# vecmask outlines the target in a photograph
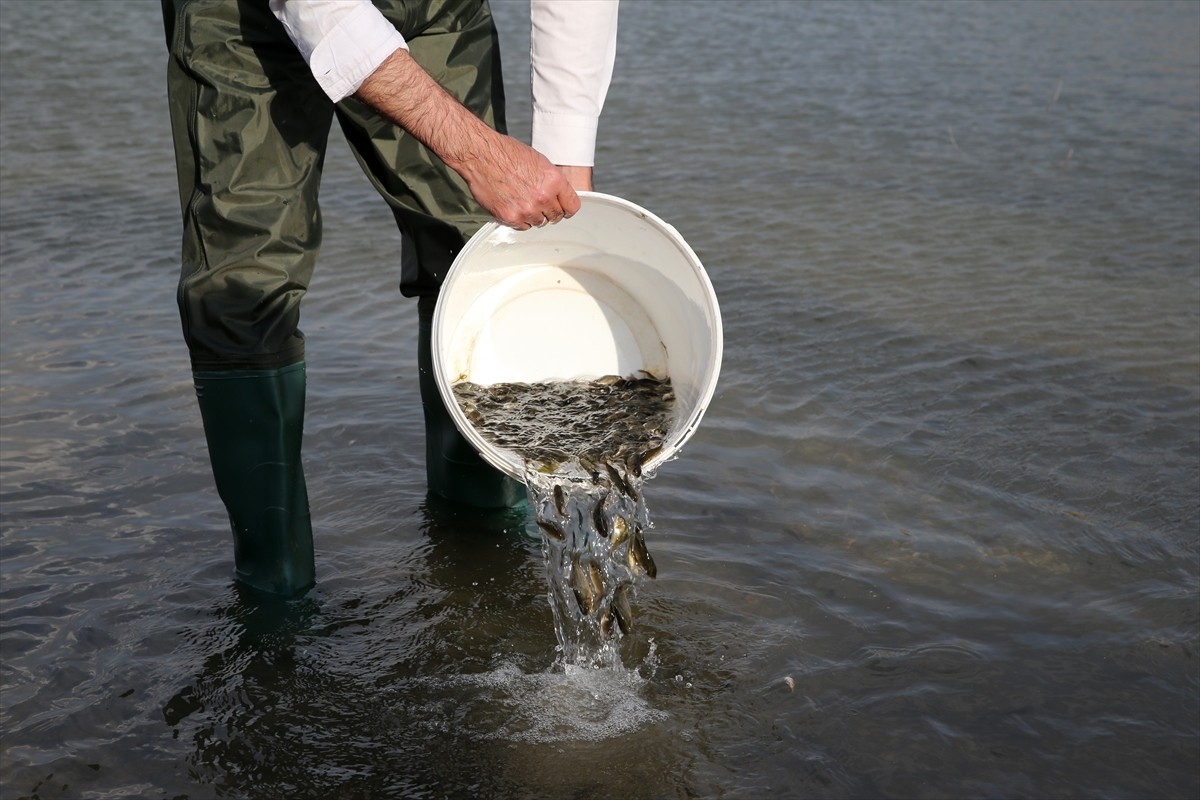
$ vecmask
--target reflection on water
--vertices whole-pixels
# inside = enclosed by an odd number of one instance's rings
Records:
[[[961,797],[1196,797],[1200,634],[1200,99],[1200,7],[1194,3],[1062,4],[626,3],[620,58],[601,130],[599,189],[630,198],[672,221],[702,258],[723,304],[726,349],[720,384],[696,437],[652,481],[658,578],[640,589],[628,669],[605,676],[559,671],[537,530],[526,516],[474,515],[425,498],[416,369],[417,310],[399,298],[394,224],[342,148],[331,151],[322,196],[327,238],[305,311],[310,383],[305,451],[316,532],[318,587],[298,604],[266,606],[231,586],[231,541],[212,483],[173,303],[179,237],[157,15],[122,2],[6,3],[0,18],[0,710],[0,795],[18,797]],[[523,66],[508,58],[514,132],[528,133]],[[495,2],[511,54],[522,51],[522,3]]]

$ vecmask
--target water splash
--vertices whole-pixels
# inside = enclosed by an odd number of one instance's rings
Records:
[[[634,624],[633,603],[644,576],[655,577],[658,570],[645,545],[644,531],[651,527],[647,508],[639,488],[642,479],[631,476],[621,478],[633,493],[623,491],[619,483],[603,474],[584,479],[544,474],[532,469],[525,475],[532,505],[542,534],[543,551],[549,580],[549,601],[552,607],[562,663],[582,667],[615,667],[620,665],[619,638],[630,633]]]
[[[594,669],[572,666],[531,674],[523,672],[516,664],[506,663],[487,673],[460,676],[460,680],[484,690],[491,714],[499,717],[488,734],[489,738],[530,743],[573,741],[594,741],[621,736],[665,717],[665,713],[650,706],[642,695],[642,688],[649,680],[636,669]],[[653,645],[645,663],[650,664],[654,658]]]

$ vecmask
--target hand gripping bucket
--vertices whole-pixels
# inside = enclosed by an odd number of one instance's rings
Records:
[[[490,222],[463,247],[446,277],[434,315],[432,350],[436,384],[456,426],[490,464],[523,483],[525,470],[520,456],[487,442],[466,417],[453,395],[452,386],[461,380],[481,384],[587,379],[608,375],[631,376],[643,370],[659,378],[670,377],[676,397],[676,418],[660,451],[644,467],[648,472],[675,456],[699,424],[714,391],[722,361],[723,339],[719,307],[711,283],[697,256],[674,228],[631,202],[606,194],[583,192],[581,210],[568,220],[523,232]]]

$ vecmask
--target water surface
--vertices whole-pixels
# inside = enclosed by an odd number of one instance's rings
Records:
[[[0,617],[3,797],[420,797],[1189,798],[1199,794],[1200,602],[1200,5],[1193,3],[975,3],[625,2],[618,65],[600,133],[598,188],[645,205],[675,226],[703,259],[722,302],[726,347],[722,379],[700,431],[647,487],[658,578],[638,594],[638,669],[629,674],[553,671],[555,641],[537,537],[525,515],[475,516],[425,498],[414,305],[397,295],[399,236],[336,136],[322,195],[328,235],[304,314],[311,377],[304,452],[317,533],[318,587],[305,601],[276,609],[241,597],[231,582],[231,538],[212,484],[173,301],[180,231],[164,90],[165,51],[156,4],[4,2],[1,18],[3,112],[0,116]],[[498,2],[515,135],[528,134],[525,7]]]

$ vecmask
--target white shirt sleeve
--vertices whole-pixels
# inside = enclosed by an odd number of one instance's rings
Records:
[[[593,166],[598,122],[614,69],[617,32],[618,0],[531,0],[531,77],[533,100],[532,146],[556,165]]]
[[[269,0],[269,8],[282,24],[309,66],[322,89],[335,103],[358,90],[364,80],[398,48],[408,49],[404,38],[369,0]]]
[[[557,165],[593,166],[598,122],[615,63],[618,0],[531,0],[531,79],[533,98],[532,146]],[[404,38],[369,0],[269,0],[270,9],[283,25],[325,93],[336,103],[355,92],[372,72],[398,48],[408,49]]]

